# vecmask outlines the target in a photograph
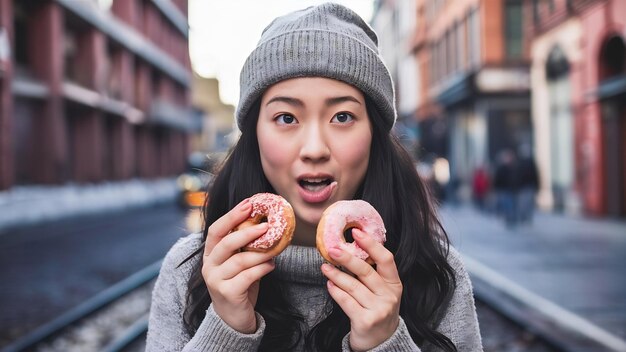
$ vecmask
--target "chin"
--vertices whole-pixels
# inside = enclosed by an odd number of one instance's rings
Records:
[[[307,225],[314,227],[317,227],[318,224],[321,219],[322,212],[305,212],[305,213],[298,217],[297,221],[300,221]]]

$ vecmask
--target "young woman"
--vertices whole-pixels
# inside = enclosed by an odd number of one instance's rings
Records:
[[[471,286],[458,253],[450,246],[427,192],[410,158],[390,132],[396,118],[392,80],[378,53],[376,35],[366,23],[351,10],[335,4],[324,4],[276,18],[265,30],[258,45],[247,60],[241,73],[241,97],[236,117],[242,134],[213,183],[205,210],[205,231],[181,239],[167,254],[153,292],[146,351],[331,351],[335,350],[354,351],[482,351]],[[360,198],[372,204],[382,216],[388,234],[385,245],[377,244],[361,231],[352,230],[354,239],[376,263],[374,267],[344,251],[331,248],[329,254],[345,271],[325,263],[315,247],[315,232],[323,211],[335,201]],[[297,216],[293,244],[275,258],[265,253],[238,251],[267,230],[267,223],[232,231],[251,214],[248,197],[260,192],[278,193],[290,202]]]

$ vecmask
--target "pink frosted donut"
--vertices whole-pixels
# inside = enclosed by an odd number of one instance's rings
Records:
[[[280,254],[290,243],[292,239],[295,226],[295,216],[291,205],[282,197],[278,195],[269,193],[258,193],[249,198],[252,208],[250,217],[236,228],[234,230],[242,229],[259,223],[266,220],[269,225],[268,231],[264,234],[241,249],[245,251],[270,252],[274,256]]]
[[[353,228],[357,228],[373,237],[374,240],[382,244],[386,239],[386,232],[382,218],[376,210],[368,202],[361,200],[352,200],[348,201],[339,201],[333,204],[324,211],[316,232],[316,245],[321,255],[330,263],[337,265],[337,263],[329,257],[327,249],[337,247],[373,265],[374,263],[367,253],[354,242],[347,243],[343,234],[348,229]]]

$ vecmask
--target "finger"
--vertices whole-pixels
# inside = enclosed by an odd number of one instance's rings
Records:
[[[329,264],[322,264],[322,273],[336,286],[349,295],[363,307],[367,307],[373,302],[375,302],[375,296],[372,291],[356,278],[340,270]]]
[[[271,259],[267,253],[257,252],[243,252],[235,254],[229,258],[220,266],[221,270],[221,277],[226,280],[230,279],[234,277],[240,273],[248,269],[266,262]]]
[[[248,290],[253,283],[259,280],[269,273],[274,270],[275,266],[274,262],[271,260],[269,260],[260,264],[247,269],[241,272],[235,276],[231,279],[226,281],[231,288],[236,292],[244,292]]]
[[[207,261],[215,265],[220,265],[249,243],[267,232],[269,226],[268,223],[260,223],[240,230],[233,232],[217,243],[207,258]]]
[[[228,234],[231,230],[239,225],[249,217],[252,207],[248,199],[245,199],[227,213],[211,224],[207,232],[207,236],[204,249],[204,255],[208,256],[219,241]]]
[[[372,266],[362,259],[358,258],[353,254],[339,247],[329,248],[328,253],[332,259],[334,259],[339,265],[343,267],[349,271],[353,274],[359,277],[360,280],[367,280],[378,277],[378,275]]]
[[[349,294],[344,291],[339,287],[334,284],[330,279],[327,283],[327,287],[330,295],[337,303],[348,317],[352,320],[362,314],[364,308]]]
[[[328,252],[332,259],[356,276],[368,290],[378,295],[383,294],[386,290],[387,283],[381,277],[372,266],[363,260],[356,257],[348,252],[337,247],[335,248],[330,248]]]
[[[382,279],[386,282],[396,284],[400,283],[400,280],[393,254],[380,243],[376,242],[375,240],[359,229],[354,228],[352,232],[353,237],[359,246],[369,254],[371,258],[376,264],[376,270]]]

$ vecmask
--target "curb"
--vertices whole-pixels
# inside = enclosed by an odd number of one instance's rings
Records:
[[[175,178],[154,180],[136,180],[85,185],[70,184],[59,186],[37,186],[17,187],[8,191],[0,192],[0,235],[5,234],[13,228],[38,224],[45,222],[104,212],[115,211],[164,203],[174,201],[178,193],[178,189]]]
[[[475,296],[529,331],[541,337],[558,349],[569,352],[596,351],[626,352],[626,341],[578,315],[567,310],[548,300],[529,291],[476,260],[466,255],[461,255],[472,280]]]

